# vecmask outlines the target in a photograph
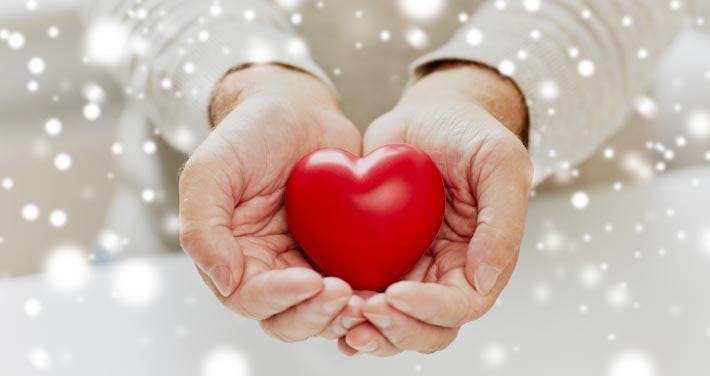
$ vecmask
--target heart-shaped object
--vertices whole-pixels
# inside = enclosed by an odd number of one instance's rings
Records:
[[[412,269],[434,240],[442,223],[445,207],[445,193],[442,178],[432,159],[424,152],[406,144],[394,144],[380,147],[361,159],[342,149],[320,149],[306,156],[297,163],[291,173],[285,193],[286,215],[292,234],[313,263],[324,273],[344,280],[357,290],[383,291],[390,284],[397,281]]]

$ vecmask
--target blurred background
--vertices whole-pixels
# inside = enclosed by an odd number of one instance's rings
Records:
[[[17,277],[52,271],[51,255],[59,249],[76,249],[89,264],[94,261],[93,246],[101,236],[110,237],[102,225],[115,187],[114,167],[123,146],[116,143],[116,125],[122,111],[122,90],[105,70],[84,63],[89,44],[78,14],[76,0],[3,0],[0,4],[0,240],[0,283],[9,283]],[[698,0],[699,11],[661,59],[648,92],[638,97],[630,123],[582,166],[573,166],[536,189],[523,251],[549,257],[548,277],[564,284],[564,274],[580,272],[582,281],[595,281],[605,263],[593,262],[593,269],[584,269],[588,263],[554,258],[567,252],[610,252],[610,247],[623,248],[629,260],[643,254],[683,253],[686,263],[710,271],[710,139],[710,1]],[[297,30],[310,33],[323,29],[345,46],[338,55],[311,45],[315,58],[339,87],[347,114],[362,128],[393,104],[407,79],[406,67],[390,65],[385,57],[376,65],[364,63],[393,51],[413,58],[443,43],[468,17],[478,2],[456,1],[399,1],[385,24],[372,23],[367,15],[378,10],[376,1],[314,1],[278,0]],[[515,280],[512,295],[536,296],[537,302],[549,295],[550,285],[519,269],[520,281],[529,281],[517,291]],[[697,324],[701,337],[686,341],[690,354],[710,353],[710,316],[706,316],[707,327]],[[483,364],[495,363],[516,351],[516,345],[481,348]],[[642,354],[632,353],[632,372],[612,375],[651,376],[658,374]],[[661,311],[675,317],[692,309],[664,299]],[[348,17],[341,19],[318,17],[327,7],[343,7]],[[701,289],[702,312],[707,312],[707,277],[703,284],[682,286],[686,289]],[[688,374],[708,374],[710,365],[696,358],[695,365]],[[677,194],[681,187],[696,186],[704,194]],[[1,289],[0,311],[6,308],[12,294]],[[593,232],[617,236],[599,243],[592,242]],[[658,218],[673,219],[655,232],[649,230]],[[383,88],[365,97],[358,94],[362,86]],[[634,242],[637,236],[651,238],[664,246]],[[141,146],[147,155],[164,146],[159,143]],[[151,255],[148,251],[118,255],[127,259]],[[638,342],[653,347],[657,338],[640,337]],[[15,299],[27,312],[27,296],[22,294]],[[47,357],[30,352],[28,365]],[[674,195],[677,204],[669,205],[662,194]],[[587,311],[574,297],[573,310]],[[229,353],[222,358],[233,364],[235,357]],[[190,295],[175,294],[180,302]],[[617,336],[616,332],[604,333],[603,337]],[[407,372],[416,373],[414,365]]]

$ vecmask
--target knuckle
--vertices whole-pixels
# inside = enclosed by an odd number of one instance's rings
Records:
[[[430,343],[418,352],[425,354],[431,354],[442,350],[448,347],[453,341],[457,337],[458,330],[451,332],[444,335],[439,335],[434,338]]]
[[[273,320],[268,319],[260,321],[260,325],[263,331],[268,335],[274,338],[283,342],[290,343],[298,342],[307,339],[301,337],[296,333],[291,332],[285,328],[278,328]]]
[[[527,176],[528,175],[531,179],[534,172],[534,166],[532,160],[527,152],[525,152],[523,157],[524,163],[524,170]]]
[[[245,305],[242,301],[236,301],[232,309],[240,315],[249,319],[257,320],[261,320],[263,324],[266,318],[261,317],[255,313],[249,305]]]
[[[453,321],[451,326],[456,327],[460,327],[467,323],[467,322],[471,321],[471,316],[475,310],[471,301],[472,300],[463,297],[454,301],[453,311],[458,313]]]
[[[199,159],[195,156],[194,156],[188,160],[182,167],[179,172],[178,179],[178,187],[180,193],[184,193],[188,185],[194,178],[195,173],[199,169],[195,166],[200,164]]]
[[[277,317],[263,313],[264,308],[259,306],[258,302],[254,297],[254,292],[246,291],[240,285],[233,295],[232,305],[232,309],[241,315],[249,319],[256,320],[264,323],[273,326],[272,322]]]
[[[527,187],[530,187],[534,174],[534,168],[533,163],[531,159],[526,152],[521,158],[522,162],[522,177]]]
[[[184,221],[180,221],[183,222],[180,227],[179,236],[179,241],[182,248],[188,253],[196,249],[198,245],[201,235],[201,231],[197,228],[193,226],[184,224]]]
[[[318,336],[325,339],[334,340],[339,338],[343,335],[339,335],[336,331],[331,329],[327,329],[318,334]]]
[[[409,350],[414,347],[415,340],[415,336],[411,330],[401,329],[397,329],[388,334],[388,338],[393,345],[400,349]]]
[[[295,313],[300,317],[301,326],[305,329],[313,332],[317,332],[323,329],[327,323],[324,318],[318,315],[311,312],[312,308],[305,304],[300,304],[295,307]]]
[[[470,310],[470,314],[467,321],[471,321],[476,320],[480,318],[490,311],[496,299],[497,298],[493,297],[484,300],[481,305],[477,305]],[[466,323],[462,323],[461,326]]]
[[[500,267],[505,265],[509,259],[511,255],[518,251],[521,239],[517,239],[522,237],[522,230],[520,231],[521,235],[516,237],[517,231],[513,232],[511,229],[498,227],[493,225],[488,225],[489,237],[489,246],[493,247],[494,252],[490,254],[491,260],[495,265]]]

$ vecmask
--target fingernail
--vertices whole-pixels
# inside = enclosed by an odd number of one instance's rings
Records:
[[[211,279],[215,286],[224,297],[228,297],[231,293],[232,281],[232,274],[229,268],[222,266],[216,266],[208,273]]]
[[[343,327],[346,329],[350,329],[360,321],[362,321],[361,320],[357,318],[347,317],[343,317],[341,322]]]
[[[392,324],[392,322],[391,318],[385,315],[373,314],[367,314],[366,316],[370,322],[372,322],[376,326],[380,328],[385,329],[389,328]]]
[[[322,308],[323,312],[327,314],[333,314],[337,312],[343,308],[348,300],[349,300],[349,297],[342,297],[326,303],[322,305]]]
[[[367,352],[367,353],[375,351],[377,348],[377,343],[374,341],[372,341],[363,346],[353,347],[360,352]]]
[[[496,283],[499,276],[501,272],[501,269],[492,266],[486,263],[481,263],[476,271],[475,278],[475,284],[476,289],[480,295],[487,295],[492,289]]]

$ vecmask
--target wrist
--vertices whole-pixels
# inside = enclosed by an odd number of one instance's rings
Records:
[[[273,63],[275,64],[250,65],[236,68],[226,74],[214,87],[209,105],[209,119],[212,127],[216,126],[233,110],[240,104],[249,99],[260,97],[286,97],[302,104],[340,111],[337,96],[331,88],[315,76],[292,67]]]
[[[438,100],[462,101],[475,104],[490,113],[493,117],[527,143],[528,123],[528,112],[524,97],[514,82],[494,69],[473,62],[457,61],[443,61],[434,63],[426,67],[424,75],[408,88],[402,98],[401,102],[408,103],[425,100],[430,101],[434,98]]]

